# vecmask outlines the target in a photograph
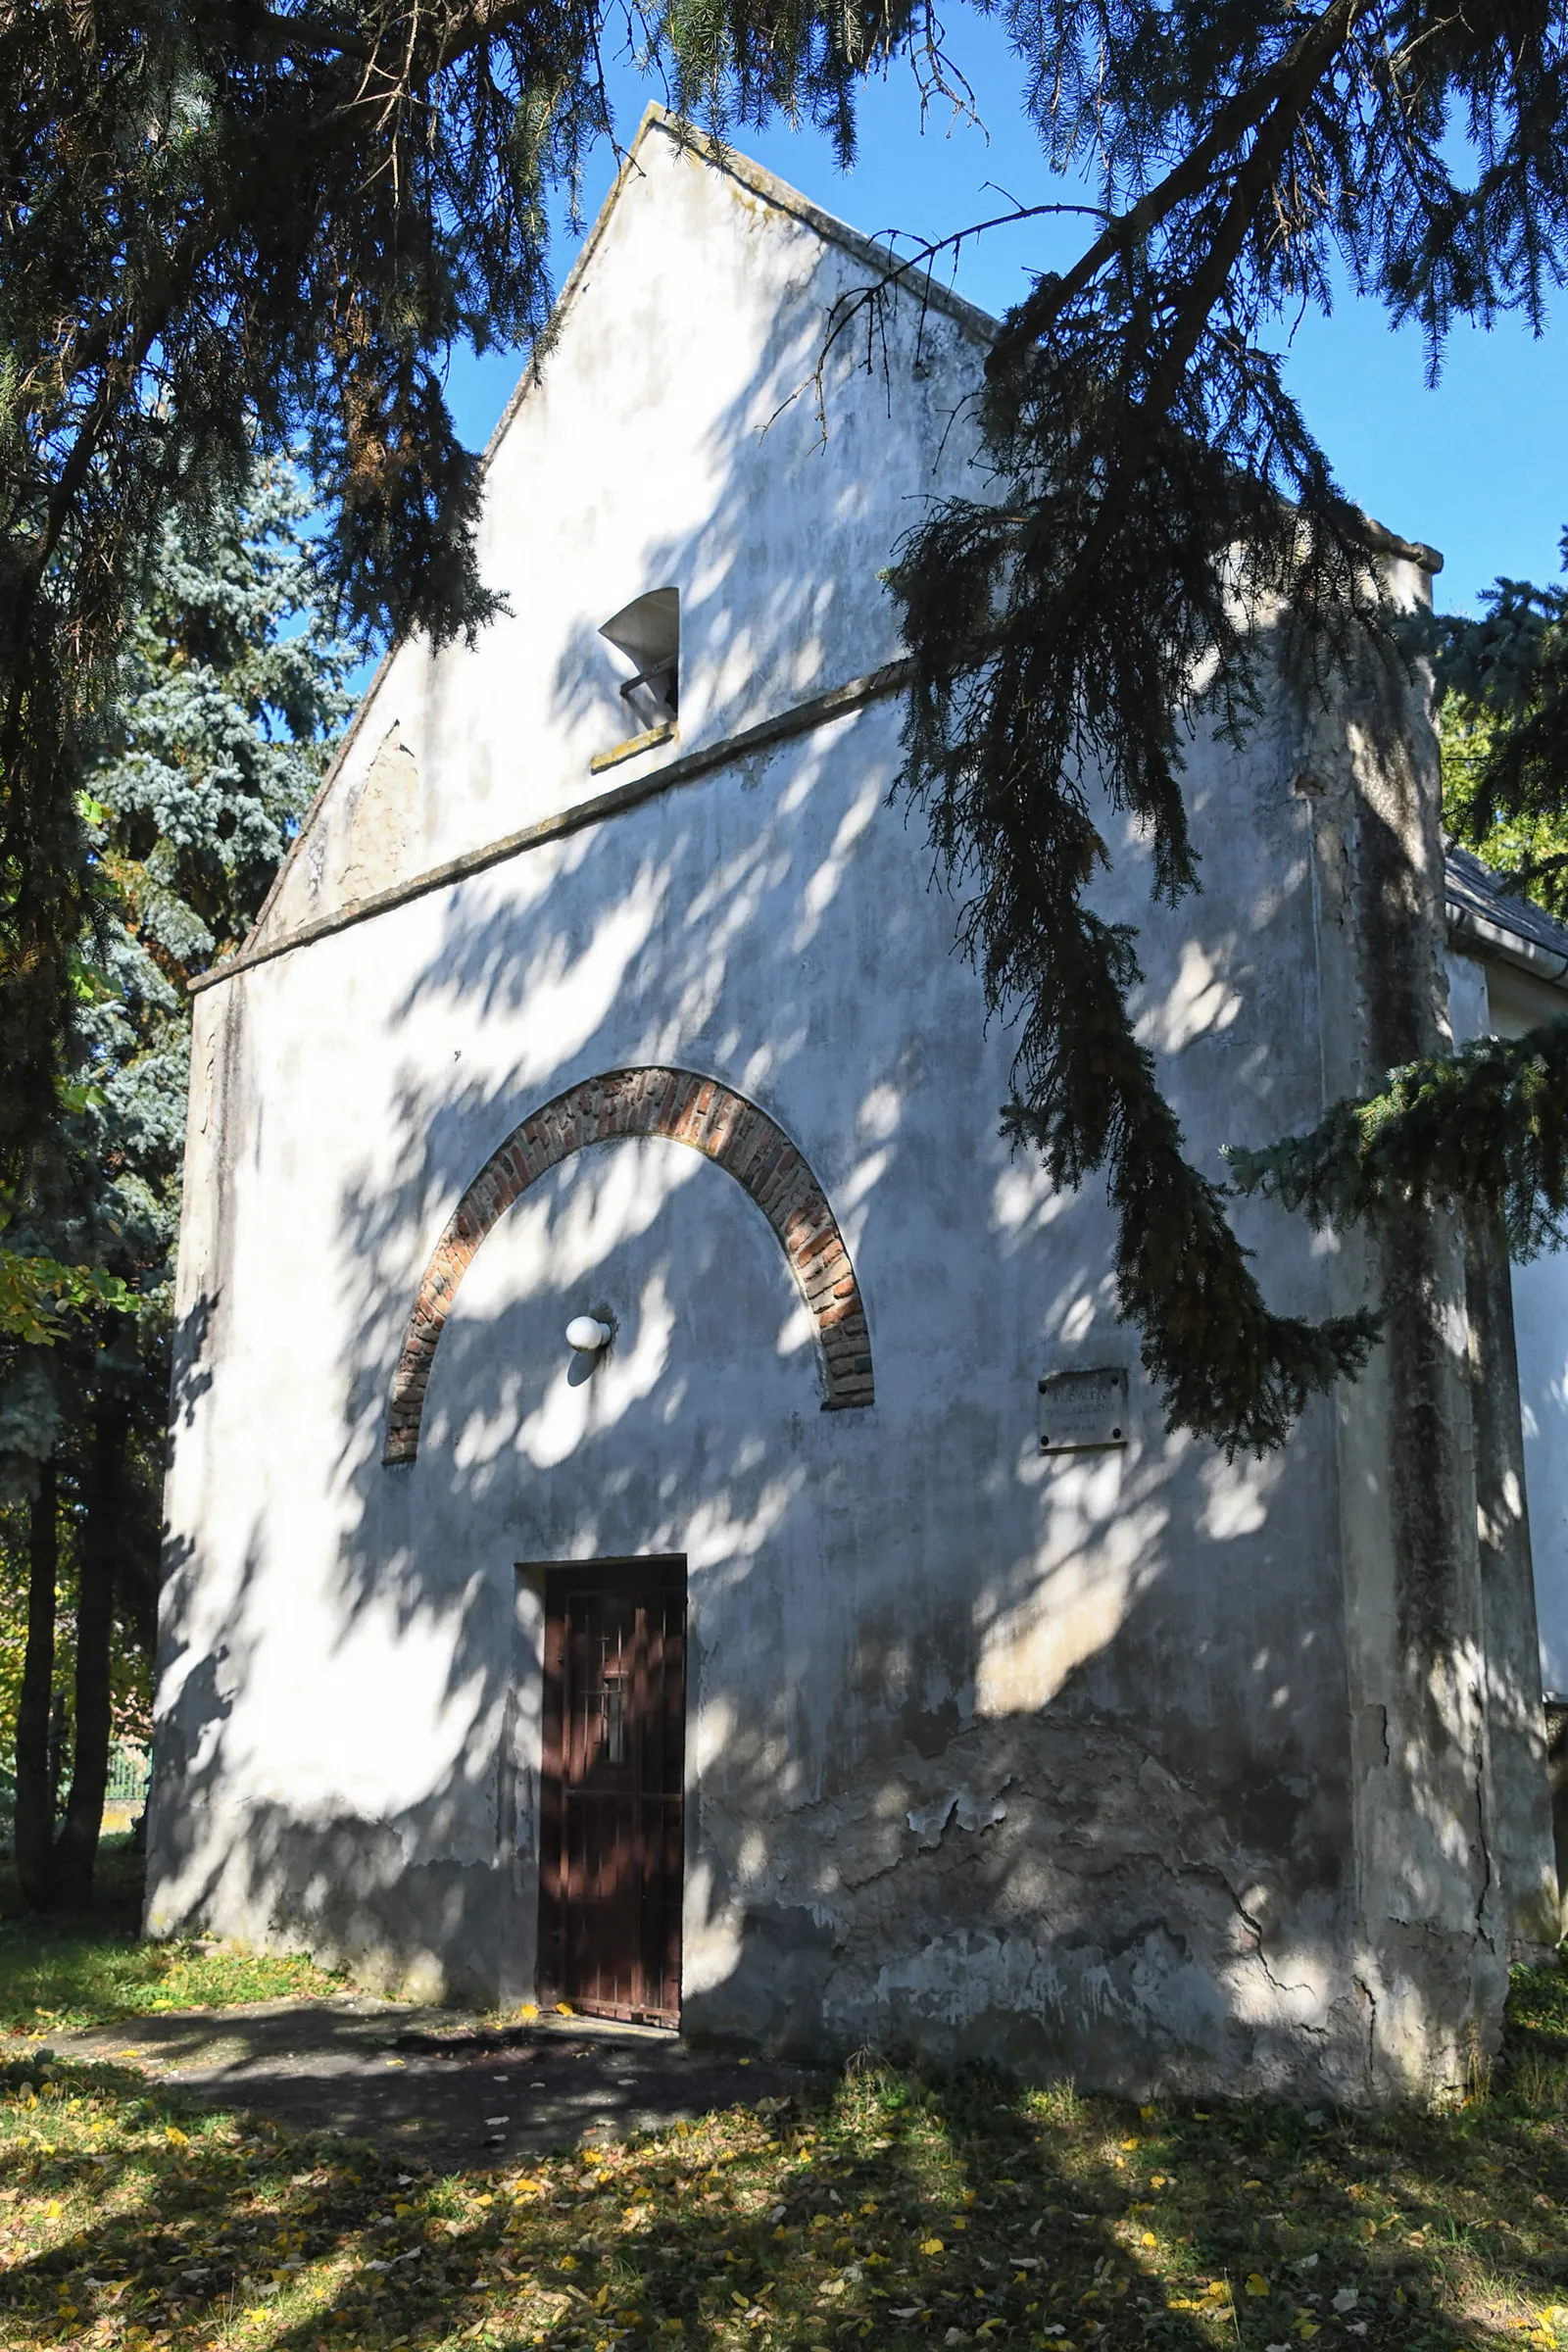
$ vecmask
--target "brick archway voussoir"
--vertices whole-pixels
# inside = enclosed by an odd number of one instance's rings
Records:
[[[412,1462],[417,1453],[424,1399],[441,1334],[466,1268],[491,1229],[528,1187],[578,1150],[607,1141],[660,1136],[699,1151],[733,1176],[764,1214],[782,1249],[816,1333],[825,1376],[824,1411],[868,1406],[875,1400],[869,1336],[860,1291],[847,1246],[825,1194],[804,1156],[762,1107],[712,1078],[668,1065],[609,1071],[568,1089],[523,1120],[489,1158],[463,1196],[425,1267],[394,1376],[383,1463]]]

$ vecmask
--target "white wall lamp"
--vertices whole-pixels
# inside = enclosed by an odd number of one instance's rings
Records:
[[[612,1335],[611,1326],[594,1316],[585,1314],[574,1317],[565,1328],[564,1336],[569,1348],[585,1355],[594,1355],[607,1347]]]

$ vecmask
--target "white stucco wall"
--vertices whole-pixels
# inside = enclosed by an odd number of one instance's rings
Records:
[[[692,2029],[814,2048],[894,2037],[1119,2083],[1365,2085],[1383,1901],[1422,1951],[1450,1894],[1476,1933],[1464,1836],[1449,1887],[1400,1840],[1413,1809],[1391,1801],[1386,1848],[1357,1868],[1356,1747],[1403,1753],[1377,1699],[1383,1603],[1363,1614],[1353,1705],[1345,1639],[1347,1532],[1373,1558],[1394,1485],[1366,1444],[1368,1390],[1309,1406],[1290,1446],[1259,1465],[1167,1434],[1114,1305],[1110,1222],[1097,1186],[1066,1200],[998,1139],[1010,1041],[983,1012],[918,821],[895,804],[899,706],[886,699],[226,980],[197,1000],[148,1918],[336,1951],[394,1980],[521,1996],[533,1982],[542,1562],[679,1550],[691,1580],[684,1999]],[[470,649],[399,651],[273,903],[266,937],[583,801],[620,713],[592,630],[641,589],[676,583],[683,599],[681,737],[620,782],[873,668],[898,649],[878,571],[921,498],[947,485],[983,492],[961,410],[979,356],[965,321],[899,308],[884,372],[839,368],[823,444],[808,399],[767,421],[809,370],[831,302],[866,275],[864,260],[660,135],[641,141],[626,191],[580,271],[558,347],[493,455],[483,549],[514,612]],[[1140,1019],[1200,1165],[1315,1119],[1329,1068],[1321,975],[1353,964],[1345,749],[1303,755],[1300,718],[1281,704],[1242,752],[1199,742],[1187,779],[1205,888],[1174,913],[1151,913],[1145,851],[1109,813],[1104,910],[1143,928]],[[809,1159],[854,1251],[876,1360],[875,1408],[822,1414],[811,1340],[767,1225],[724,1172],[666,1142],[595,1147],[542,1179],[483,1243],[440,1343],[416,1463],[382,1467],[390,1381],[422,1267],[463,1189],[520,1118],[580,1077],[647,1061],[708,1071],[761,1103]],[[1107,1364],[1132,1375],[1131,1443],[1114,1454],[1041,1458],[1035,1388],[1050,1370]],[[1274,1304],[1314,1318],[1362,1295],[1336,1243],[1270,1208],[1241,1209]],[[585,1378],[561,1336],[585,1307],[617,1321],[612,1356]],[[1421,1834],[1440,1854],[1452,1825],[1436,1801]]]
[[[516,1563],[679,1549],[688,1556],[694,1623],[686,2000],[724,2000],[748,1913],[791,1912],[793,1934],[903,1858],[932,1878],[1011,1818],[1019,1843],[1047,1797],[1038,1711],[1073,1694],[1069,1723],[1052,1730],[1100,1823],[1095,1898],[1162,1914],[1119,1968],[1095,1946],[1101,2003],[1145,2009],[1145,2029],[1219,2048],[1240,2021],[1266,2040],[1346,1994],[1336,1958],[1337,1581],[1332,1429],[1321,1407],[1286,1458],[1237,1466],[1165,1433],[1111,1305],[1104,1208],[1058,1200],[996,1136],[1008,1054],[952,948],[954,905],[928,887],[921,835],[882,803],[897,761],[896,712],[884,706],[555,849],[268,965],[199,1004],[224,1089],[205,1130],[227,1169],[221,1225],[187,1248],[185,1311],[216,1318],[175,1458],[170,1517],[191,1550],[160,1706],[192,1726],[188,1773],[210,1792],[160,1885],[164,1918],[199,1905],[235,1923],[305,1908],[316,1838],[423,1882],[406,1916],[431,1959],[495,1976],[497,1838],[520,1853],[509,1980],[527,1980],[538,1628],[516,1616]],[[605,1147],[569,1160],[508,1214],[474,1260],[440,1348],[416,1465],[381,1468],[388,1377],[425,1254],[465,1184],[515,1119],[581,1075],[650,1059],[713,1070],[762,1102],[807,1152],[844,1225],[868,1304],[878,1384],[874,1411],[825,1414],[792,1282],[766,1223],[728,1176],[671,1143]],[[1214,759],[1198,795],[1200,829],[1229,872],[1150,954],[1149,1037],[1163,1046],[1199,1150],[1298,1121],[1317,1083],[1299,813],[1283,793],[1260,830],[1255,779]],[[874,1932],[838,1985],[841,2033],[863,2030],[875,1997],[936,2011],[959,2037],[971,2013],[1082,2004],[1081,1965],[1024,1946],[958,1964],[969,1931],[949,1917],[946,1947]],[[1035,1382],[1049,1369],[1104,1361],[1134,1370],[1134,1441],[1123,1456],[1040,1459]],[[1007,1904],[1072,1892],[1080,1812],[1006,1860]],[[1306,1236],[1262,1217],[1273,1295],[1310,1309],[1320,1292]],[[570,1313],[607,1304],[620,1323],[613,1358],[585,1382],[560,1336]],[[1166,1881],[1183,1835],[1199,1838],[1185,1889]],[[503,1746],[522,1761],[516,1799],[497,1780]],[[1123,880],[1130,906],[1148,881],[1132,856]],[[1260,1050],[1259,1023],[1300,1050]]]
[[[979,343],[967,309],[925,308],[910,289],[889,296],[887,333],[846,332],[826,365],[819,403],[813,379],[829,310],[875,279],[858,255],[658,132],[640,141],[608,226],[591,241],[564,294],[558,345],[518,397],[490,456],[478,549],[482,570],[511,606],[470,647],[406,644],[393,653],[329,796],[303,839],[267,918],[267,936],[647,773],[667,750],[592,776],[589,761],[632,733],[617,688],[627,669],[598,634],[602,623],[648,589],[677,587],[681,617],[680,753],[691,752],[882,664],[899,652],[892,609],[876,578],[925,499],[959,487],[984,497],[986,482],[969,465],[974,434],[955,414],[973,394]],[[362,814],[360,791],[393,729],[418,786],[386,779]]]

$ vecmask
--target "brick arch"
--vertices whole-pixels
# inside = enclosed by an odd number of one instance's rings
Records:
[[[826,1379],[825,1411],[871,1405],[874,1396],[869,1336],[859,1287],[837,1220],[808,1162],[765,1110],[717,1081],[675,1067],[654,1066],[609,1071],[566,1090],[518,1124],[466,1188],[423,1273],[394,1378],[383,1463],[407,1463],[416,1457],[424,1399],[437,1348],[464,1274],[490,1230],[528,1187],[572,1153],[594,1143],[659,1136],[696,1149],[735,1177],[764,1215],[779,1241],[817,1334]]]

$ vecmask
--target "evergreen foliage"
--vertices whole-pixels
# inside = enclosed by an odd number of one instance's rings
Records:
[[[1457,1053],[1396,1069],[1376,1095],[1335,1103],[1311,1131],[1262,1150],[1228,1154],[1236,1188],[1301,1211],[1317,1227],[1386,1222],[1402,1211],[1457,1210],[1504,1236],[1515,1259],[1568,1244],[1568,1017],[1511,1039],[1482,1038]],[[1495,583],[1480,619],[1441,615],[1417,639],[1437,651],[1446,822],[1498,870],[1508,890],[1528,892],[1559,916],[1568,913],[1568,589],[1505,580]]]
[[[1392,1073],[1385,1091],[1367,1101],[1338,1102],[1310,1133],[1256,1152],[1235,1152],[1229,1156],[1238,1187],[1301,1211],[1317,1226],[1383,1221],[1404,1209],[1460,1208],[1506,1231],[1511,1255],[1524,1259],[1568,1241],[1568,1140],[1562,1108],[1568,1098],[1568,1020],[1547,1023],[1514,1039],[1477,1039],[1453,1056],[1418,1062]]]
[[[1118,1292],[1174,1421],[1238,1449],[1277,1445],[1304,1396],[1360,1364],[1374,1330],[1364,1315],[1312,1329],[1271,1312],[1227,1220],[1222,1194],[1192,1167],[1126,1009],[1138,969],[1133,937],[1097,919],[1087,895],[1107,855],[1089,782],[1146,833],[1158,896],[1173,901],[1197,885],[1181,787],[1188,728],[1244,729],[1256,706],[1262,663],[1280,661],[1305,693],[1349,661],[1403,659],[1378,575],[1389,538],[1348,505],[1283,381],[1271,342],[1303,303],[1327,307],[1336,257],[1360,292],[1423,326],[1435,369],[1451,321],[1517,308],[1538,324],[1568,261],[1568,16],[1517,0],[1458,13],[1416,0],[1275,11],[1238,0],[1189,10],[1131,0],[1013,0],[1008,17],[1029,71],[1028,104],[1054,162],[1091,159],[1102,179],[1102,230],[1068,271],[1045,275],[1006,320],[989,358],[982,418],[997,473],[992,501],[943,504],[909,538],[893,577],[915,668],[904,782],[930,811],[937,846],[971,890],[967,933],[992,1006],[1022,1020],[1007,1126],[1039,1146],[1059,1182],[1104,1167],[1119,1224]]]
[[[317,555],[303,534],[309,503],[291,471],[254,464],[235,498],[166,518],[155,568],[122,647],[115,694],[96,717],[97,754],[78,807],[89,854],[94,915],[74,946],[71,1055],[86,1077],[65,1096],[12,1203],[11,1261],[50,1297],[30,1325],[19,1311],[0,1339],[0,1593],[26,1603],[25,1659],[12,1697],[18,1758],[18,1858],[33,1900],[79,1899],[90,1877],[110,1726],[144,1727],[156,1590],[170,1339],[189,1054],[188,979],[242,942],[318,784],[325,746],[347,709],[348,649],[332,640],[313,608]],[[73,1732],[72,1807],[58,1839],[53,1829],[62,1737]],[[57,1603],[72,1615],[71,1638],[56,1655]]]
[[[1503,578],[1494,585],[1480,620],[1445,615],[1434,624],[1442,712],[1446,818],[1454,833],[1501,872],[1509,889],[1528,894],[1559,915],[1568,914],[1568,538],[1563,534],[1565,581],[1546,588]]]
[[[172,503],[220,505],[239,492],[252,453],[304,453],[324,507],[320,574],[343,627],[470,633],[493,609],[473,557],[477,464],[455,435],[442,381],[450,343],[527,345],[546,323],[545,201],[552,184],[574,186],[586,144],[610,129],[600,63],[601,16],[575,0],[195,0],[176,8],[130,0],[0,13],[0,1182],[14,1182],[53,1121],[58,1055],[72,1029],[74,956],[92,893],[77,799],[125,620],[147,582]],[[646,30],[687,98],[747,117],[781,103],[831,121],[847,153],[852,75],[897,29],[873,9],[811,10],[797,0],[716,0],[716,5],[650,14]]]
[[[999,0],[1050,161],[1099,172],[1101,208],[1079,260],[1038,281],[991,352],[983,419],[997,473],[994,500],[939,506],[904,548],[894,578],[915,669],[905,778],[971,897],[968,937],[993,1005],[1023,1020],[1009,1123],[1068,1182],[1104,1168],[1120,1224],[1119,1288],[1174,1419],[1232,1447],[1277,1444],[1303,1397],[1362,1361],[1372,1328],[1363,1316],[1312,1329],[1272,1312],[1228,1224],[1223,1192],[1194,1169],[1127,1017],[1134,941],[1095,919],[1087,895],[1105,853],[1083,778],[1098,769],[1115,808],[1147,829],[1163,897],[1196,886],[1181,785],[1186,729],[1249,723],[1263,639],[1306,686],[1367,647],[1400,660],[1378,588],[1379,534],[1348,504],[1283,384],[1275,348],[1300,304],[1328,305],[1333,269],[1424,331],[1435,369],[1450,323],[1517,309],[1539,326],[1568,257],[1568,69],[1564,0],[1335,0],[1279,10],[1249,0]],[[440,365],[452,340],[528,343],[546,321],[545,201],[609,125],[599,62],[603,18],[575,0],[209,0],[175,11],[116,1],[13,15],[0,25],[0,68],[12,102],[0,125],[0,1182],[14,1183],[52,1126],[93,875],[76,798],[124,616],[148,575],[169,505],[232,496],[253,449],[305,448],[325,508],[320,573],[345,627],[470,633],[492,610],[472,557],[478,477],[447,415]],[[901,50],[943,77],[942,30],[924,6],[815,9],[811,0],[718,0],[634,16],[647,54],[715,125],[807,110],[850,151],[856,74]],[[1546,754],[1521,748],[1486,786],[1499,808],[1548,796]],[[1514,634],[1537,632],[1544,747],[1553,613],[1530,605]]]

